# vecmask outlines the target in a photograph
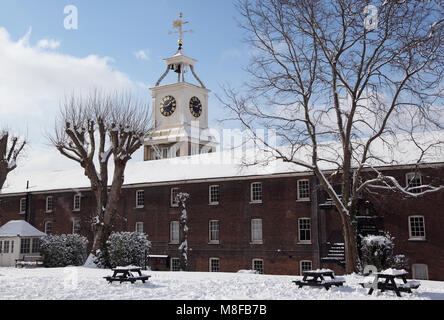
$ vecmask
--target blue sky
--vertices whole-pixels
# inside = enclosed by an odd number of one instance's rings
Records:
[[[196,73],[211,91],[210,97],[209,126],[218,126],[217,121],[228,116],[214,95],[221,92],[221,85],[226,83],[239,88],[247,75],[242,69],[248,64],[249,48],[242,42],[243,32],[238,25],[239,17],[233,1],[197,0],[93,0],[38,0],[2,0],[0,4],[0,92],[0,126],[9,128],[28,137],[32,156],[48,143],[44,135],[52,131],[59,104],[64,95],[93,86],[110,88],[121,87],[137,87],[150,102],[149,90],[166,69],[163,59],[176,53],[178,36],[168,34],[181,11],[189,23],[186,27],[194,30],[195,34],[186,34],[184,41],[184,53],[199,61],[195,66]],[[78,10],[78,30],[65,30],[64,23],[67,14],[63,11],[67,5],[74,5]],[[50,159],[42,157],[41,167],[45,167]]]
[[[213,94],[210,99],[212,104],[210,114],[210,123],[223,116],[213,93],[220,93],[220,84],[228,82],[237,87],[245,75],[241,69],[248,63],[248,48],[242,42],[242,32],[236,23],[237,12],[232,1],[190,0],[163,0],[159,1],[143,0],[118,1],[114,0],[75,0],[67,1],[41,0],[37,1],[25,0],[2,0],[0,7],[0,26],[6,29],[12,41],[18,41],[32,28],[28,46],[36,46],[41,39],[50,39],[57,43],[57,47],[51,51],[65,55],[82,58],[92,55],[112,58],[108,64],[112,69],[126,74],[131,81],[149,86],[155,83],[163,72],[165,67],[163,59],[174,54],[177,48],[177,36],[167,34],[172,28],[172,21],[176,19],[181,11],[184,15],[184,20],[190,21],[187,27],[195,30],[195,34],[186,34],[184,48],[186,54],[198,60],[196,72]],[[63,23],[67,15],[63,12],[66,5],[75,5],[78,10],[78,30],[66,30]],[[138,59],[134,54],[142,50],[148,59]]]

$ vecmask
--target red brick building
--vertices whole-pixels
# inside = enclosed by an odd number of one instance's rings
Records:
[[[150,264],[153,269],[164,270],[174,270],[179,256],[178,225],[181,210],[173,200],[175,192],[186,192],[191,195],[187,203],[188,221],[189,269],[196,271],[210,271],[233,272],[243,269],[256,269],[268,274],[300,274],[302,268],[333,268],[338,274],[343,272],[342,234],[338,215],[329,203],[325,193],[319,187],[314,176],[306,172],[285,172],[263,175],[258,174],[171,181],[125,184],[120,201],[121,210],[115,226],[116,231],[144,231],[152,243]],[[395,238],[395,251],[408,257],[412,277],[443,280],[444,262],[444,237],[442,230],[444,199],[444,190],[411,199],[392,192],[364,196],[360,229],[373,228],[370,232],[389,231]],[[0,225],[12,220],[26,219],[39,230],[53,234],[80,233],[92,240],[89,224],[94,212],[94,196],[87,187],[82,189],[38,190],[0,195]],[[422,184],[444,179],[444,163],[421,167]],[[413,168],[408,166],[385,169],[401,183]],[[170,159],[140,163],[148,169],[142,172],[150,172],[150,167],[168,163]],[[176,168],[190,169],[187,165]]]
[[[153,117],[156,122],[156,131],[145,143],[144,156],[147,161],[130,164],[125,173],[125,182],[120,201],[120,211],[114,227],[114,231],[144,231],[152,243],[150,266],[155,270],[173,270],[178,267],[179,225],[180,209],[173,200],[177,191],[191,194],[187,202],[188,222],[189,270],[233,272],[243,269],[255,269],[268,274],[300,274],[302,269],[330,267],[339,274],[343,272],[343,240],[339,216],[317,183],[312,173],[303,168],[278,161],[267,167],[256,166],[242,169],[232,161],[223,161],[232,157],[228,153],[214,153],[217,144],[211,134],[202,135],[208,128],[208,91],[192,69],[196,61],[186,56],[179,50],[173,57],[166,59],[168,69],[153,89]],[[444,235],[442,231],[444,200],[444,190],[417,198],[406,198],[394,193],[363,194],[359,231],[366,234],[388,231],[395,237],[395,252],[405,254],[409,261],[413,277],[444,280]],[[54,234],[80,233],[92,240],[90,222],[95,213],[95,201],[87,180],[80,169],[74,171],[39,173],[32,176],[11,176],[9,184],[0,195],[0,226],[11,220],[25,219],[41,231]],[[444,183],[444,163],[442,155],[437,163],[420,166],[420,183]],[[393,175],[401,185],[406,185],[406,176],[415,169],[409,162],[401,161],[405,166],[378,168]],[[178,83],[158,86],[169,70],[178,72]],[[184,68],[190,68],[200,85],[194,85],[184,81]],[[200,129],[197,137],[194,128]]]

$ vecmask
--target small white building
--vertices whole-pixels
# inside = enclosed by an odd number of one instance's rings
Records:
[[[16,259],[24,259],[24,257],[35,256],[40,256],[40,238],[46,235],[46,234],[40,231],[24,220],[13,220],[0,227],[0,267],[10,267],[15,266]]]

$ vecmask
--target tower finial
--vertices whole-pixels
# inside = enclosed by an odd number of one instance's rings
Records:
[[[183,13],[180,13],[179,18],[179,20],[177,20],[173,21],[173,28],[178,29],[174,31],[169,31],[169,35],[170,34],[176,33],[179,34],[179,41],[178,39],[179,49],[177,50],[181,50],[183,45],[183,38],[185,33],[187,32],[194,33],[194,30],[190,29],[191,30],[183,30],[183,27],[184,25],[190,23],[187,21],[183,21]]]

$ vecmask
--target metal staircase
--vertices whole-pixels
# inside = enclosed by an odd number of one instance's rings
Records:
[[[334,262],[344,267],[345,265],[345,247],[344,243],[332,243],[330,247],[327,256],[322,258],[321,259],[322,262]]]

